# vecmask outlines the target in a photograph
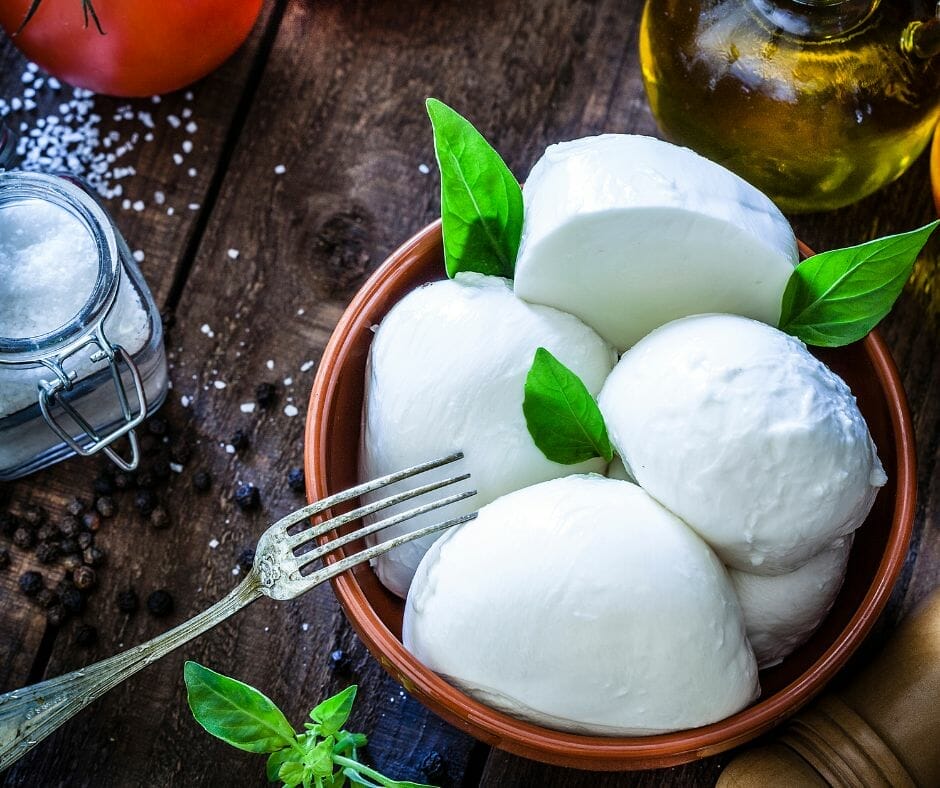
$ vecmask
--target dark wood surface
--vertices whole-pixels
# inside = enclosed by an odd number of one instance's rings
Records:
[[[162,411],[176,440],[185,435],[194,445],[193,458],[159,490],[173,520],[170,529],[155,532],[133,509],[131,493],[118,494],[119,513],[104,524],[97,538],[109,555],[84,619],[98,627],[100,639],[92,649],[75,646],[75,620],[56,630],[15,589],[19,573],[35,565],[34,555],[12,548],[13,566],[0,573],[0,688],[6,690],[79,667],[150,637],[209,605],[231,587],[238,555],[269,522],[303,502],[287,485],[287,470],[301,463],[303,416],[315,368],[300,371],[306,361],[316,362],[336,321],[355,290],[394,247],[438,214],[438,185],[423,98],[434,94],[468,115],[522,177],[548,143],[600,131],[656,132],[642,89],[635,45],[640,3],[482,0],[468,3],[322,2],[282,0],[268,3],[249,42],[217,73],[160,103],[154,142],[140,145],[127,159],[138,172],[125,180],[125,195],[146,201],[144,211],[124,210],[118,198],[109,204],[132,249],[144,250],[143,270],[162,309],[175,316],[167,341],[174,389]],[[447,786],[600,786],[712,784],[727,757],[654,773],[597,775],[538,765],[480,745],[435,718],[385,675],[353,634],[328,587],[323,587],[286,605],[264,600],[111,692],[6,772],[5,785],[264,785],[263,759],[230,749],[201,732],[187,710],[180,665],[188,657],[257,685],[299,722],[315,701],[355,680],[361,688],[354,724],[370,734],[369,759],[397,778],[424,779],[420,764],[432,750],[444,756]],[[940,436],[939,249],[934,245],[883,328],[907,387],[918,437],[920,504],[910,556],[886,615],[857,661],[863,660],[940,577]],[[826,215],[793,217],[798,236],[819,250],[913,227],[932,217],[926,160],[921,159],[899,182],[854,207]],[[56,517],[74,495],[88,498],[101,461],[73,460],[0,489],[13,512],[38,502]],[[117,613],[113,598],[131,585],[143,596],[158,587],[172,591],[177,609],[169,619]],[[181,168],[171,158],[188,135],[160,120],[188,105],[198,125],[194,149]],[[0,97],[17,94],[24,62],[8,42],[0,42]],[[260,381],[278,382],[279,402],[271,410],[241,411]],[[262,508],[246,515],[231,500],[238,481],[253,481],[261,490]],[[250,448],[231,455],[222,447],[237,428],[249,433]],[[208,494],[195,493],[191,475],[204,468],[215,480]],[[99,97],[95,106],[106,119],[126,101]],[[171,217],[149,197],[159,189],[178,207]],[[336,671],[328,655],[340,648],[346,667]],[[63,570],[40,567],[53,583]],[[299,416],[284,415],[286,404],[297,404]]]

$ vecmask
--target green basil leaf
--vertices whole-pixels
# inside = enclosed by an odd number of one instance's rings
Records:
[[[523,408],[529,432],[537,446],[549,460],[563,464],[576,464],[598,456],[609,462],[614,455],[603,418],[596,401],[578,377],[541,346],[536,352],[525,382]]]
[[[281,750],[271,753],[267,760],[266,769],[266,775],[268,780],[272,782],[277,781],[280,768],[285,763],[296,758],[297,754],[292,748],[286,748]]]
[[[523,218],[523,200],[520,186],[500,156],[468,121],[442,102],[432,98],[425,102],[433,130],[436,155],[441,175],[441,207],[445,265],[448,276],[453,277],[462,270],[512,278],[521,237]]]
[[[321,778],[332,776],[333,772],[333,738],[328,738],[320,741],[313,747],[308,750],[304,760],[307,766],[311,768],[313,774]]]
[[[356,770],[347,766],[343,771],[344,776],[347,777],[352,784],[362,786],[366,786],[366,788],[383,788],[380,784],[368,780]]]
[[[251,752],[274,752],[291,745],[295,732],[283,714],[273,702],[257,690],[239,681],[222,675],[189,660],[184,666],[184,677],[187,688],[188,703],[197,722],[209,733],[237,748]]]
[[[357,685],[351,685],[339,693],[325,700],[316,706],[310,713],[310,717],[320,725],[320,736],[332,736],[339,732],[348,719],[357,693]]]
[[[286,788],[294,788],[304,782],[305,768],[303,764],[295,761],[288,761],[282,764],[277,775],[277,779],[281,780]]]
[[[857,246],[820,253],[800,263],[791,275],[784,293],[779,328],[811,345],[837,347],[862,339],[889,312],[909,277],[918,255],[940,221],[936,221],[919,229],[870,241]]]
[[[351,733],[347,731],[340,731],[335,745],[333,751],[336,753],[345,755],[350,751],[354,752],[358,748],[364,747],[367,743],[367,738],[364,734],[358,733]]]

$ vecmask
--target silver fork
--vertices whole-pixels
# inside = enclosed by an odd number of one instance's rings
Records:
[[[252,569],[238,586],[213,606],[175,628],[141,645],[89,666],[41,683],[0,695],[0,770],[5,769],[87,705],[128,677],[231,616],[263,595],[278,600],[290,600],[355,566],[383,554],[400,545],[475,518],[476,512],[419,529],[326,564],[318,570],[303,574],[310,564],[351,542],[418,515],[460,501],[477,493],[472,489],[434,500],[367,526],[310,549],[313,540],[358,519],[407,500],[468,479],[468,473],[415,487],[334,517],[314,527],[290,533],[289,529],[302,521],[356,497],[461,459],[461,452],[367,482],[294,511],[268,528],[260,537]]]

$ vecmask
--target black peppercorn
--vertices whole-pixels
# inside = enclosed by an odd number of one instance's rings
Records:
[[[122,471],[114,472],[113,478],[114,486],[117,490],[126,490],[132,487],[134,483],[132,475]]]
[[[55,562],[61,555],[61,551],[58,542],[43,542],[38,545],[35,552],[38,560],[44,564],[50,564]]]
[[[101,522],[101,518],[97,511],[86,512],[82,517],[82,525],[87,531],[94,532],[99,530]]]
[[[19,518],[9,512],[0,513],[0,531],[6,538],[11,538],[15,532],[21,525]]]
[[[243,572],[247,572],[251,570],[253,566],[255,555],[255,550],[251,548],[244,548],[240,554],[237,560],[238,565]]]
[[[447,770],[445,761],[443,757],[439,752],[433,750],[428,752],[421,762],[420,768],[424,778],[436,782],[441,781],[446,775]]]
[[[36,544],[36,536],[34,531],[25,527],[19,527],[14,533],[12,538],[14,544],[22,549],[30,549]]]
[[[161,506],[157,506],[151,513],[149,517],[150,526],[156,529],[161,530],[169,527],[171,523],[169,515],[165,508]]]
[[[115,514],[116,508],[114,500],[108,496],[100,496],[95,503],[95,508],[100,515],[105,518],[110,518]]]
[[[83,550],[82,557],[85,564],[91,567],[98,566],[103,563],[105,556],[104,551],[93,545]]]
[[[77,537],[81,530],[81,523],[76,516],[69,514],[62,517],[58,525],[58,532],[64,537]]]
[[[256,401],[262,409],[266,409],[275,404],[277,397],[277,392],[274,384],[267,382],[263,382],[257,385],[255,392]]]
[[[8,550],[4,548],[5,549],[0,549],[0,570],[5,569],[9,566],[11,562],[11,558]]]
[[[60,594],[61,601],[64,607],[71,613],[77,614],[83,612],[85,605],[85,599],[81,592],[75,587],[63,589]]]
[[[148,465],[148,469],[150,474],[157,484],[163,483],[170,477],[171,471],[169,464],[170,461],[168,452],[162,453]]]
[[[55,604],[47,610],[46,615],[47,621],[50,626],[58,628],[63,625],[69,616],[69,614],[62,604]]]
[[[139,471],[136,475],[135,482],[139,489],[149,489],[155,486],[157,481],[149,469]]]
[[[79,546],[77,539],[69,538],[64,538],[59,543],[60,554],[65,555],[73,554],[78,552],[82,549]]]
[[[81,647],[91,647],[98,641],[98,633],[95,627],[87,624],[82,624],[77,629],[75,635],[75,643]]]
[[[59,602],[59,595],[54,591],[47,588],[43,588],[35,595],[36,602],[42,607],[48,609]]]
[[[160,589],[153,592],[148,596],[146,604],[150,613],[157,617],[161,617],[171,614],[174,608],[174,602],[172,596],[165,590]]]
[[[77,537],[77,544],[80,550],[82,551],[94,544],[94,535],[89,532],[80,532]]]
[[[119,592],[116,598],[116,603],[119,611],[126,614],[131,614],[137,611],[139,606],[139,600],[137,594],[133,589],[130,588],[123,591]]]
[[[116,488],[113,477],[109,475],[102,474],[95,479],[93,483],[93,489],[96,495],[103,496],[108,496],[113,494]]]
[[[209,473],[205,470],[201,470],[194,474],[192,483],[194,488],[199,492],[205,492],[209,490],[212,483],[212,479]]]
[[[42,575],[35,571],[27,571],[22,574],[19,579],[19,585],[21,592],[27,596],[35,596],[44,586]]]
[[[236,503],[242,510],[246,511],[256,509],[260,503],[260,494],[258,489],[253,483],[244,483],[239,485],[236,489],[234,498]]]
[[[22,518],[27,527],[35,529],[42,525],[47,519],[46,511],[41,507],[37,505],[30,505],[25,511]]]
[[[147,516],[153,511],[156,505],[156,499],[153,493],[148,489],[139,489],[135,496],[134,504],[137,510],[143,515]]]
[[[60,533],[59,529],[51,524],[47,523],[38,528],[35,533],[36,539],[40,542],[47,542],[56,540],[60,537]]]
[[[348,675],[350,671],[349,661],[344,651],[340,649],[333,650],[329,656],[331,669],[339,675],[342,676]]]
[[[81,554],[76,552],[76,553],[67,554],[63,556],[61,563],[66,570],[71,571],[83,564]]]
[[[167,433],[168,426],[166,420],[158,416],[154,416],[148,420],[147,425],[148,432],[153,435],[161,437]]]
[[[76,588],[81,591],[88,591],[93,589],[97,583],[97,575],[93,568],[87,565],[83,565],[73,570],[72,575],[73,582]]]
[[[81,516],[84,511],[85,507],[84,503],[79,498],[72,498],[67,505],[66,508],[67,513],[72,516],[77,518]]]
[[[231,437],[229,443],[233,446],[236,451],[247,449],[250,444],[249,435],[243,430],[238,428]]]
[[[162,325],[165,332],[169,332],[175,325],[176,321],[174,312],[168,311],[164,311],[160,313]]]
[[[303,492],[305,488],[305,480],[304,469],[301,467],[293,467],[288,471],[287,482],[289,487],[292,491],[299,492]]]

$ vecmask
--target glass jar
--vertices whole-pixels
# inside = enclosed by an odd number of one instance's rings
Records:
[[[87,455],[101,451],[125,471],[134,469],[140,457],[134,428],[161,405],[167,394],[168,380],[160,314],[127,245],[103,207],[79,181],[73,177],[0,170],[0,480],[14,479],[76,454]],[[123,458],[111,444],[124,435],[129,441],[129,456]],[[0,123],[0,161],[3,156],[3,129]]]
[[[940,110],[940,6],[929,0],[647,0],[640,29],[640,56],[643,76],[653,115],[666,136],[731,169],[764,191],[785,211],[829,210],[855,202],[901,175],[926,147]]]

